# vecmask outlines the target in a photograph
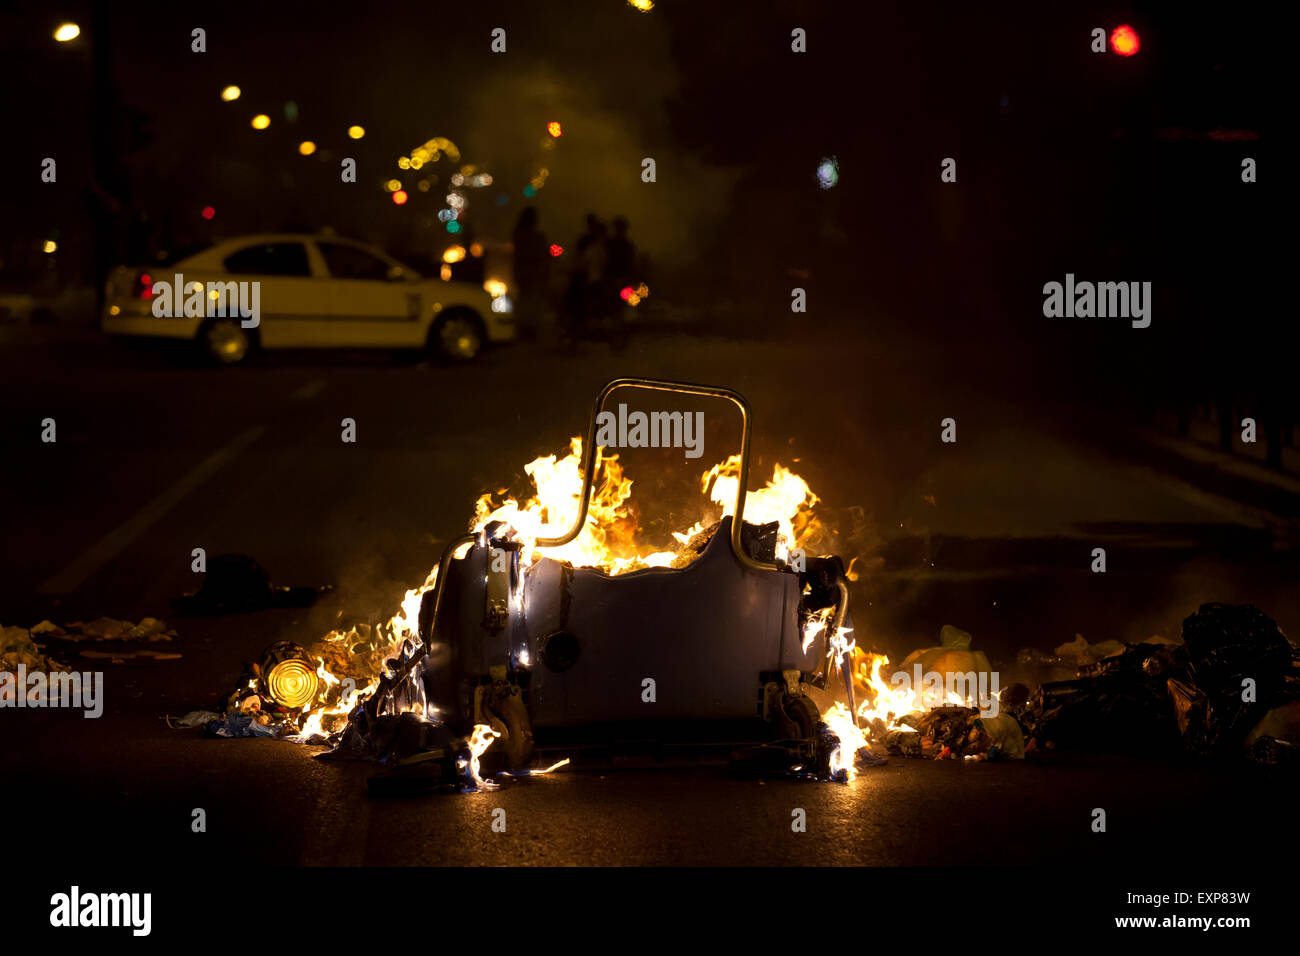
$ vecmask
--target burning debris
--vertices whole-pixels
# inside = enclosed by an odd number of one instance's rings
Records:
[[[443,784],[483,787],[485,760],[512,771],[527,772],[535,755],[535,734],[564,726],[632,723],[653,712],[656,721],[772,728],[824,778],[850,779],[862,740],[852,709],[835,705],[822,716],[807,694],[839,673],[853,695],[845,664],[852,653],[843,562],[834,557],[807,557],[824,532],[812,511],[818,500],[803,479],[778,464],[764,488],[748,491],[749,413],[745,400],[730,390],[642,380],[618,380],[601,392],[586,439],[573,437],[568,456],[543,456],[524,467],[535,493],[521,502],[503,491],[478,499],[471,533],[451,542],[422,586],[408,591],[397,615],[385,624],[333,632],[306,648],[278,643],[249,665],[211,732],[226,736],[269,736],[330,746],[332,758],[378,760],[383,768],[371,787],[376,791]],[[596,421],[608,393],[625,386],[727,398],[741,408],[744,426],[741,451],[702,474],[699,489],[718,514],[674,535],[672,550],[654,549],[638,539],[631,483],[617,458],[594,444]],[[656,696],[656,678],[667,680],[671,672],[672,695]]]
[[[1296,653],[1272,622],[1255,609],[1208,605],[1185,623],[1185,645],[1071,642],[1054,655],[1022,654],[1020,664],[1050,677],[1034,693],[1023,683],[1000,688],[999,676],[967,632],[945,625],[937,645],[912,651],[887,683],[881,673],[889,658],[855,646],[844,563],[836,556],[809,557],[825,532],[812,510],[819,500],[803,479],[777,464],[764,488],[748,491],[749,417],[745,400],[729,390],[637,379],[614,381],[598,397],[587,439],[573,437],[568,456],[542,456],[524,467],[535,492],[521,501],[503,491],[478,499],[470,532],[450,542],[422,586],[409,590],[390,621],[332,632],[306,647],[279,641],[248,666],[210,732],[223,736],[267,736],[330,747],[324,758],[378,761],[372,793],[485,788],[495,773],[530,773],[539,748],[577,727],[604,739],[636,739],[648,723],[765,742],[730,750],[734,771],[845,781],[892,755],[971,760],[1021,759],[1035,747],[1127,745],[1149,750],[1183,741],[1192,752],[1227,752],[1248,742],[1260,759],[1284,761],[1295,748]],[[728,398],[743,411],[742,451],[703,473],[699,490],[719,513],[675,534],[671,551],[639,541],[629,479],[616,456],[593,444],[597,418],[609,393],[626,386]],[[1256,696],[1237,700],[1247,678]]]

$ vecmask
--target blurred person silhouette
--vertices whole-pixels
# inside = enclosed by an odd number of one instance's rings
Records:
[[[569,278],[564,298],[565,337],[571,344],[582,338],[595,311],[598,284],[604,268],[604,239],[607,229],[593,212],[586,215],[586,228],[574,243],[573,257],[569,265]]]
[[[625,216],[616,216],[612,223],[612,234],[604,242],[604,255],[603,272],[599,284],[599,295],[602,306],[601,317],[611,323],[610,336],[615,348],[622,348],[626,343],[626,306],[621,292],[634,283],[635,248],[628,236],[629,223]]]
[[[547,240],[538,227],[538,215],[535,207],[529,206],[521,211],[512,234],[514,273],[516,289],[515,315],[521,340],[532,342],[537,340],[546,321],[548,309],[550,268],[550,255]]]

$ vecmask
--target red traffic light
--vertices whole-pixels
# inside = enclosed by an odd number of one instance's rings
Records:
[[[1141,46],[1140,39],[1137,33],[1131,26],[1121,25],[1112,32],[1110,39],[1112,50],[1117,54],[1123,56],[1131,56],[1138,52]]]

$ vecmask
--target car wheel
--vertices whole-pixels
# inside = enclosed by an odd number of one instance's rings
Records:
[[[485,339],[484,329],[481,319],[471,310],[451,310],[441,316],[431,330],[429,343],[431,351],[445,359],[456,362],[466,362],[475,358],[481,352]]]
[[[205,356],[212,362],[219,365],[235,365],[243,362],[254,347],[254,339],[236,318],[214,318],[204,323],[198,334],[199,344]]]

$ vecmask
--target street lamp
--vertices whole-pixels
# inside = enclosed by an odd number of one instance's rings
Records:
[[[59,42],[68,42],[78,37],[81,31],[77,24],[69,22],[60,25],[53,34],[55,40]]]

